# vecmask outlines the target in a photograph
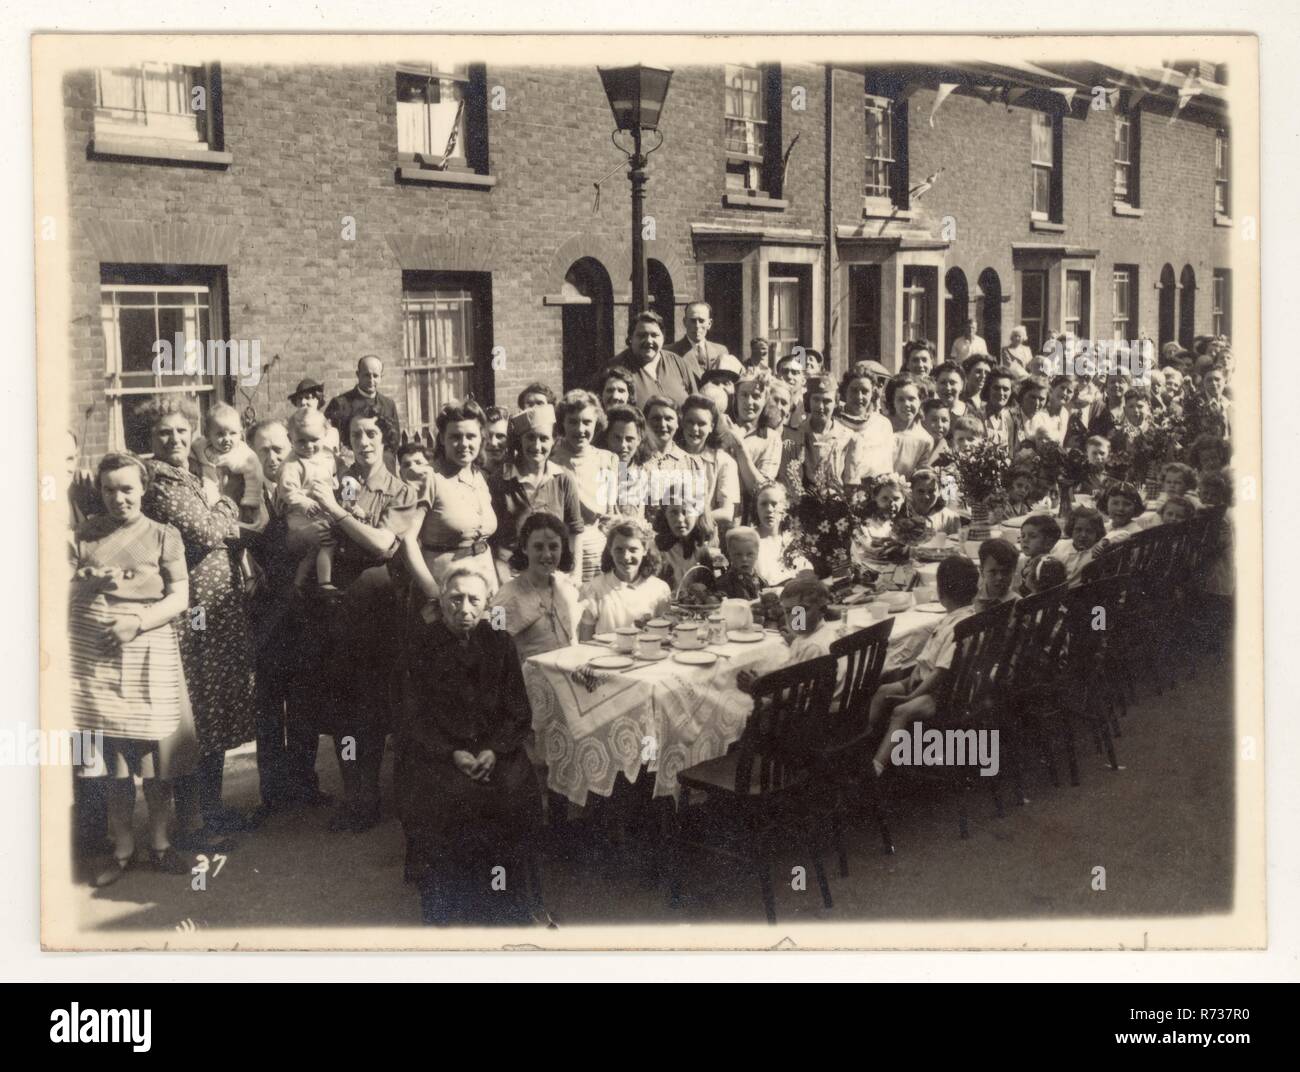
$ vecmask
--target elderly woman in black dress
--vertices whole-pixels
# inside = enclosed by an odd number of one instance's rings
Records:
[[[489,600],[488,579],[473,569],[456,567],[443,576],[439,598],[441,617],[411,637],[403,683],[403,700],[397,728],[395,774],[398,809],[408,842],[408,861],[420,888],[424,922],[443,926],[455,921],[524,923],[532,917],[521,894],[530,887],[538,893],[527,847],[541,820],[540,789],[523,746],[530,729],[531,717],[518,656],[508,631],[493,629],[483,616]]]
[[[173,840],[179,848],[201,850],[221,834],[247,828],[249,821],[221,805],[225,752],[255,738],[253,660],[250,626],[235,557],[240,536],[238,488],[209,505],[200,479],[189,471],[188,462],[196,416],[188,400],[165,397],[147,403],[142,413],[150,423],[153,458],[148,462],[149,484],[141,506],[147,518],[176,527],[182,537],[189,580],[189,612],[179,631],[181,658],[199,744],[200,758],[196,773],[177,780],[175,790],[179,822],[191,828]],[[200,814],[203,828],[194,829]]]

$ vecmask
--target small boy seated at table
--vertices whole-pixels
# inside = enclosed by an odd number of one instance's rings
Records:
[[[936,577],[938,598],[947,612],[939,621],[913,667],[903,667],[885,674],[871,701],[868,730],[885,730],[873,760],[873,767],[877,778],[884,773],[893,747],[892,734],[913,722],[933,717],[937,711],[936,697],[952,664],[956,649],[954,632],[956,625],[976,612],[972,602],[981,583],[980,572],[970,560],[962,556],[952,556],[940,562]]]
[[[982,541],[979,550],[978,590],[971,604],[976,612],[981,612],[1018,597],[1011,589],[1020,553],[1010,542],[1000,538],[992,538]]]
[[[723,598],[757,599],[766,585],[755,569],[760,551],[760,541],[758,532],[750,526],[738,526],[728,530],[724,538],[725,553],[729,566],[714,583],[714,592]]]
[[[1022,596],[1028,592],[1028,567],[1034,558],[1051,553],[1062,536],[1059,524],[1055,519],[1047,515],[1036,514],[1028,517],[1021,526],[1019,538],[1020,554],[1012,590]]]
[[[1160,506],[1158,510],[1158,524],[1176,524],[1192,520],[1197,515],[1197,502],[1188,496],[1171,495]]]
[[[788,645],[786,658],[758,668],[743,668],[737,674],[737,686],[746,693],[750,692],[755,681],[766,673],[830,654],[831,645],[838,637],[837,623],[826,620],[826,610],[832,599],[830,588],[814,575],[804,573],[797,576],[786,584],[781,593],[780,599],[784,621],[782,631]],[[846,667],[842,665],[837,668],[837,678],[832,704],[839,703],[844,686]]]

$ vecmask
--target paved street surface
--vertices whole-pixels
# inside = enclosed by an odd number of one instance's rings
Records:
[[[847,921],[1104,917],[1227,911],[1232,899],[1233,823],[1231,668],[1202,665],[1197,678],[1160,698],[1145,690],[1116,743],[1122,770],[1113,773],[1085,737],[1079,741],[1081,785],[1070,788],[1060,757],[1061,789],[1052,788],[1043,771],[1033,771],[1025,789],[1030,802],[997,820],[987,792],[971,795],[971,839],[959,840],[953,791],[928,781],[896,779],[889,804],[897,855],[884,857],[873,829],[849,832],[850,878],[842,879],[828,859],[835,909],[823,911],[809,861],[792,854],[776,870],[777,911],[782,921],[824,918]],[[419,926],[418,896],[403,879],[403,837],[386,795],[384,823],[365,835],[329,834],[329,809],[275,815],[258,831],[242,836],[204,892],[191,891],[189,879],[134,870],[108,890],[81,889],[77,902],[88,925],[119,933],[126,944],[143,930],[170,932],[187,919],[200,928],[246,928],[254,940],[257,927]],[[626,861],[644,856],[635,844],[618,853],[592,810],[569,825],[565,843],[544,868],[548,906],[561,925],[655,922],[763,922],[757,881],[716,859],[694,859],[689,868],[684,906],[674,915],[660,890]],[[258,800],[252,749],[228,757],[226,802],[250,810]],[[321,746],[319,767],[324,789],[337,794],[339,782],[331,748]],[[791,890],[790,867],[808,867],[808,892]],[[1106,867],[1106,892],[1091,889],[1092,868]],[[383,786],[391,795],[391,755]]]

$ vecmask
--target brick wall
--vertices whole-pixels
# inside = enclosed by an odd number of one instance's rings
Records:
[[[263,360],[281,355],[258,389],[234,398],[266,415],[285,412],[284,397],[302,375],[313,374],[333,392],[351,386],[357,356],[376,352],[387,362],[383,390],[405,404],[400,362],[402,269],[414,267],[491,272],[494,344],[505,348],[506,366],[495,374],[496,400],[507,404],[533,378],[560,385],[562,310],[542,299],[559,291],[567,267],[580,256],[594,256],[609,270],[616,300],[627,295],[630,220],[627,177],[621,169],[606,180],[596,209],[593,184],[623,159],[610,143],[611,118],[599,79],[591,68],[487,68],[487,85],[505,90],[505,109],[488,111],[491,190],[398,183],[395,78],[392,67],[229,66],[223,68],[224,146],[234,157],[226,169],[91,158],[95,80],[89,71],[72,74],[64,84],[73,244],[73,417],[79,427],[90,400],[100,400],[86,424],[89,453],[105,449],[104,346],[98,315],[101,262],[141,259],[224,266],[230,338],[261,339]],[[1065,242],[1099,249],[1093,325],[1110,323],[1110,264],[1132,262],[1143,266],[1140,323],[1154,334],[1155,281],[1161,263],[1192,264],[1198,281],[1197,331],[1208,331],[1210,270],[1226,263],[1225,230],[1213,227],[1213,125],[1146,114],[1143,120],[1142,219],[1120,219],[1110,212],[1110,117],[1103,113],[1065,122]],[[663,118],[665,145],[651,157],[647,204],[658,231],[646,252],[668,266],[679,309],[703,288],[690,230],[694,222],[823,232],[824,68],[810,63],[783,69],[783,148],[799,137],[789,158],[784,194],[790,205],[780,213],[724,207],[723,78],[720,68],[676,69]],[[1038,240],[1029,230],[1028,113],[953,95],[941,108],[932,130],[926,121],[933,97],[923,89],[911,98],[911,181],[945,167],[940,183],[923,199],[926,217],[955,216],[958,230],[947,259],[966,273],[973,296],[979,271],[990,266],[1011,286],[1011,242]],[[835,223],[859,224],[864,143],[860,74],[835,72]],[[626,329],[626,306],[617,306],[613,333],[619,347]],[[791,87],[807,89],[807,110],[791,109]],[[356,240],[341,237],[346,216],[355,219]],[[836,272],[835,310],[843,301],[841,274]]]

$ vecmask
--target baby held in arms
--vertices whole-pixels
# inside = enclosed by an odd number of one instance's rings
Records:
[[[321,516],[321,509],[310,493],[314,483],[322,482],[338,490],[335,455],[326,446],[327,425],[324,416],[316,409],[303,407],[295,411],[288,422],[293,455],[281,469],[277,489],[277,503],[285,513],[289,530],[295,534],[312,527]],[[333,590],[332,568],[335,545],[329,540],[317,540],[300,562],[295,573],[295,583],[300,589],[305,585],[314,567],[317,583],[322,589]],[[345,506],[355,502],[355,488],[353,494],[344,493]]]

